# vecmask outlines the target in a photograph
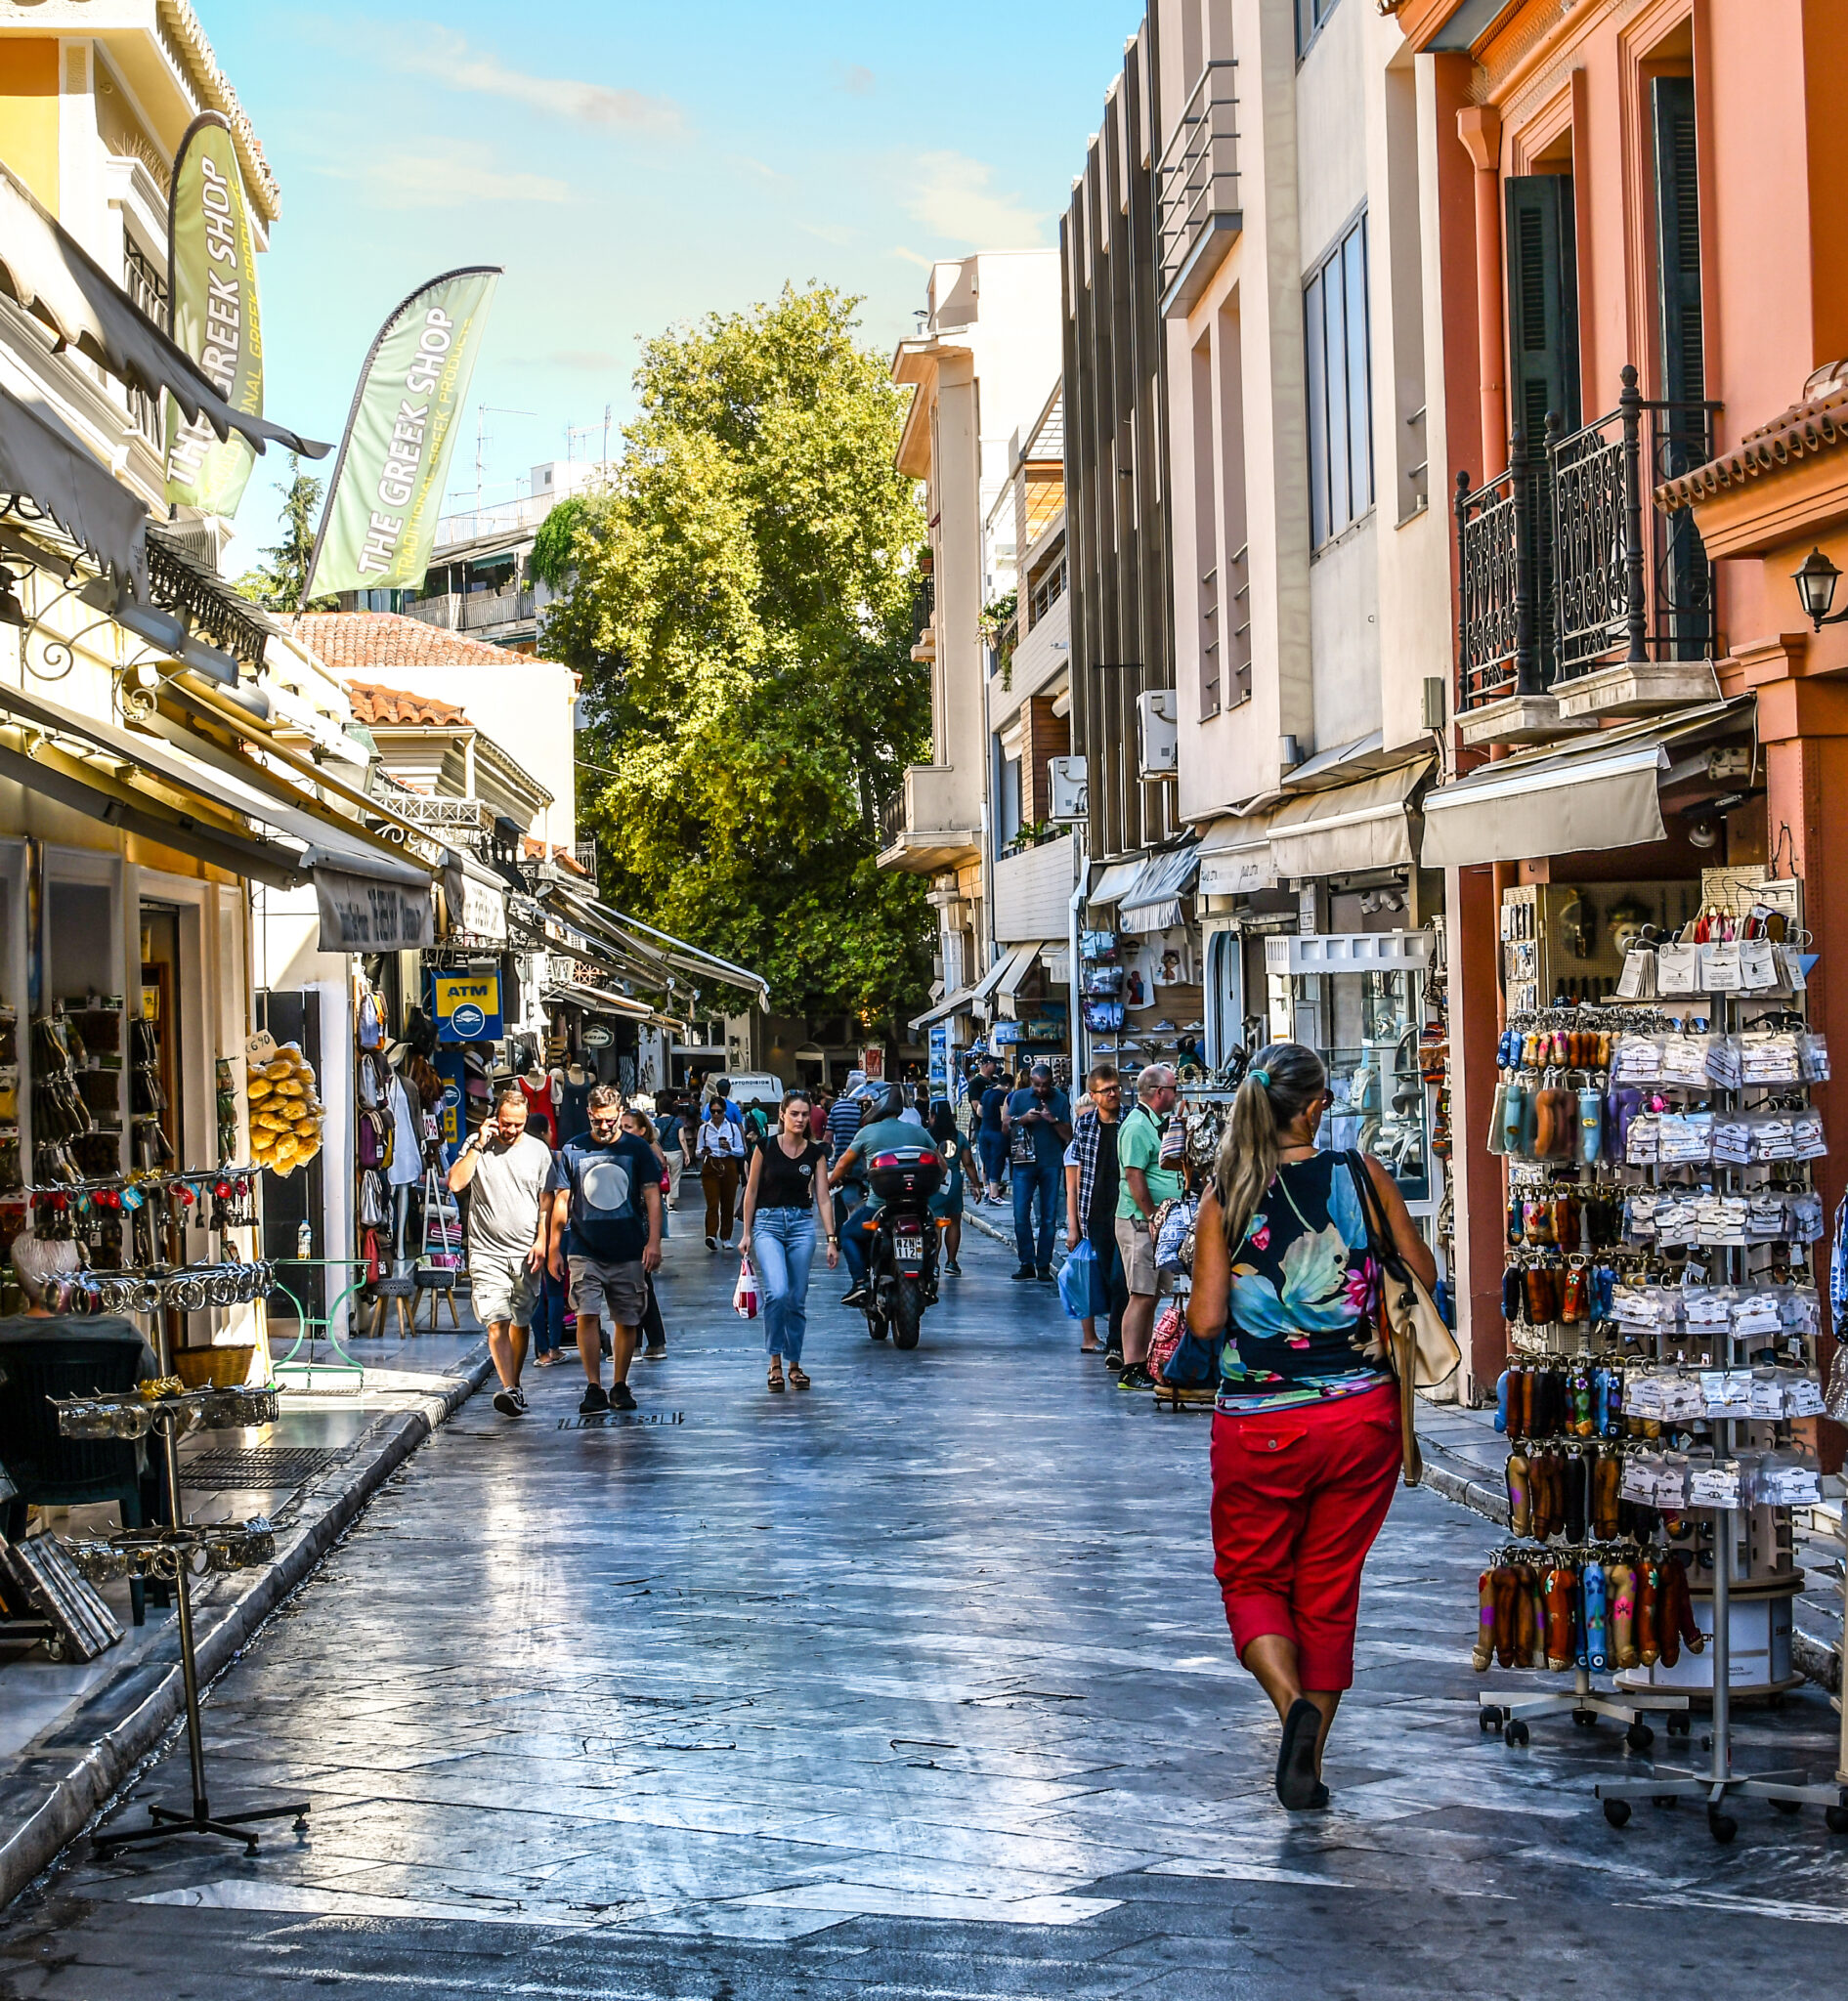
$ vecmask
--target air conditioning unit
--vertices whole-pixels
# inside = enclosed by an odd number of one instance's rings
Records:
[[[1174,691],[1170,690],[1149,690],[1138,697],[1139,775],[1144,783],[1173,779],[1178,776],[1178,736]]]
[[[1054,823],[1065,824],[1083,822],[1088,818],[1088,786],[1087,761],[1084,755],[1066,755],[1050,758],[1048,764],[1051,803],[1050,819]]]

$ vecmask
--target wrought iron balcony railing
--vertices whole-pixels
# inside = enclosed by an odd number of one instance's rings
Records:
[[[1537,451],[1518,429],[1512,441],[1509,471],[1478,490],[1460,473],[1455,505],[1459,550],[1458,713],[1510,695],[1544,694],[1595,670],[1621,664],[1711,660],[1718,643],[1712,564],[1689,514],[1664,515],[1648,498],[1655,487],[1711,458],[1715,403],[1650,401],[1640,395],[1635,367],[1624,368],[1618,408],[1569,434],[1550,416],[1546,439]]]
[[[902,787],[880,807],[881,850],[888,849],[902,839],[906,831],[907,820],[905,791]]]
[[[1160,245],[1160,292],[1165,309],[1183,310],[1190,300],[1177,300],[1174,295],[1197,260],[1204,240],[1215,231],[1235,232],[1240,220],[1236,149],[1235,58],[1208,61],[1181,112],[1158,167],[1156,191]]]

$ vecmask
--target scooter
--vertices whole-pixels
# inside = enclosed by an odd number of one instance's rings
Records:
[[[930,1144],[882,1148],[867,1162],[871,1189],[883,1203],[875,1217],[868,1252],[867,1297],[864,1305],[871,1339],[883,1341],[889,1332],[897,1348],[910,1349],[918,1345],[924,1309],[938,1299],[938,1228],[928,1205],[945,1177],[941,1159]]]

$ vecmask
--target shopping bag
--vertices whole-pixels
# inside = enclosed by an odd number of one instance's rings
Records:
[[[1058,1274],[1058,1288],[1067,1317],[1076,1320],[1096,1317],[1095,1301],[1096,1257],[1094,1248],[1088,1239],[1082,1239],[1068,1256]]]
[[[756,1277],[748,1254],[741,1260],[741,1268],[734,1294],[733,1303],[735,1311],[743,1318],[752,1319],[757,1317],[760,1307],[760,1299]]]

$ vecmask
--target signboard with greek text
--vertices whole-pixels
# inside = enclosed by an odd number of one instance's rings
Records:
[[[484,267],[453,271],[419,288],[389,317],[373,344],[359,383],[310,566],[306,596],[421,584],[428,568],[450,461],[499,271]]]
[[[426,949],[434,943],[434,917],[431,891],[353,874],[336,869],[317,866],[313,872],[320,916],[319,950],[335,953],[376,953]]]

